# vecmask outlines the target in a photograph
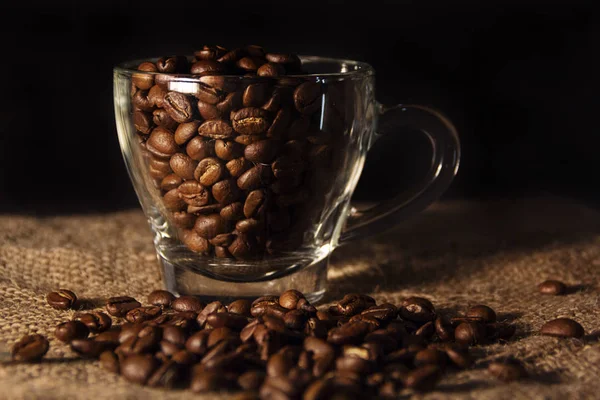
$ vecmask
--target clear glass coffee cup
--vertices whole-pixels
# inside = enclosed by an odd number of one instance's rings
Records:
[[[376,102],[374,86],[375,72],[371,66],[362,62],[308,56],[300,57],[303,74],[267,78],[258,76],[169,74],[136,70],[139,63],[157,60],[138,60],[122,64],[114,69],[114,102],[118,135],[123,156],[135,190],[154,235],[154,243],[167,289],[177,294],[190,294],[216,298],[261,296],[294,288],[303,292],[309,301],[317,301],[326,291],[328,258],[335,248],[390,228],[428,206],[447,189],[458,170],[460,155],[459,137],[453,124],[438,111],[424,106],[408,104],[384,106]],[[430,167],[422,183],[358,213],[350,202],[370,147],[380,135],[404,134],[405,128],[416,129],[426,136],[432,147]]]

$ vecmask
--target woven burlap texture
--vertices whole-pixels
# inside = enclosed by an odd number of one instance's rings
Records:
[[[410,294],[430,298],[441,312],[459,313],[472,304],[484,303],[497,310],[500,319],[517,324],[517,337],[507,344],[497,344],[473,349],[479,359],[472,370],[448,373],[434,392],[422,395],[405,392],[406,396],[429,399],[535,399],[600,398],[600,347],[597,330],[600,324],[598,281],[600,274],[600,213],[590,208],[554,198],[532,198],[524,200],[438,203],[420,215],[401,224],[397,229],[374,238],[362,240],[335,250],[329,272],[329,290],[323,304],[337,299],[341,293],[352,291],[370,294],[378,300],[397,304]],[[15,341],[25,334],[36,332],[49,336],[51,348],[43,362],[38,364],[0,364],[0,398],[155,399],[218,398],[226,395],[196,395],[187,390],[169,391],[139,387],[101,369],[97,362],[79,359],[68,347],[54,339],[54,326],[72,317],[73,311],[52,310],[45,302],[46,292],[58,288],[70,288],[100,307],[105,297],[127,294],[143,300],[148,292],[162,285],[149,229],[143,214],[138,210],[110,214],[37,218],[29,216],[0,215],[0,352],[5,360]],[[510,356],[523,360],[530,375],[529,379],[504,385],[488,376],[484,368],[490,360],[503,359]],[[536,333],[544,322],[557,317],[569,317],[581,322],[587,333],[583,339],[559,339],[541,336]],[[536,283],[549,278],[559,279],[575,286],[571,294],[556,297],[537,294]]]

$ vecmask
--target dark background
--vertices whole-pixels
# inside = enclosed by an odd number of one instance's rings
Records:
[[[590,1],[490,1],[482,2],[409,1],[327,2],[194,2],[195,7],[175,1],[78,3],[61,2],[0,6],[2,45],[0,112],[0,212],[68,213],[137,207],[137,202],[121,159],[114,122],[112,98],[112,65],[129,59],[178,53],[188,54],[205,44],[218,43],[230,47],[254,42],[272,50],[358,59],[372,64],[377,72],[377,96],[383,103],[414,102],[439,107],[457,124],[464,148],[461,170],[446,198],[516,197],[549,192],[593,205],[600,204],[597,162],[600,136],[595,119],[600,111],[597,52],[600,47],[600,21]],[[408,134],[382,140],[372,151],[356,195],[361,200],[381,198],[414,179],[414,160],[424,144]]]

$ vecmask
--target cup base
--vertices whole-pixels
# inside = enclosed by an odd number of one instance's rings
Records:
[[[317,259],[308,265],[282,277],[261,281],[248,282],[230,281],[215,279],[199,272],[168,260],[159,253],[158,258],[162,266],[163,279],[167,290],[177,295],[194,295],[209,301],[229,302],[236,299],[245,298],[255,298],[266,295],[278,295],[288,289],[296,289],[303,293],[309,302],[316,302],[322,298],[326,290],[328,256]]]

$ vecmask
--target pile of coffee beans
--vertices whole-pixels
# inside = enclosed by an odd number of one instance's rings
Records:
[[[142,62],[132,77],[132,120],[143,150],[146,164],[145,170],[160,192],[165,213],[173,226],[177,227],[179,239],[191,250],[204,255],[245,260],[257,259],[292,251],[302,245],[304,233],[316,224],[331,182],[336,173],[336,149],[344,147],[332,145],[342,137],[345,117],[343,102],[335,83],[324,84],[300,75],[302,71],[300,59],[294,54],[268,53],[260,46],[249,46],[228,50],[219,46],[204,46],[191,60],[183,56],[162,57],[155,62]],[[191,74],[198,79],[193,90],[184,91],[177,84],[177,74]]]

